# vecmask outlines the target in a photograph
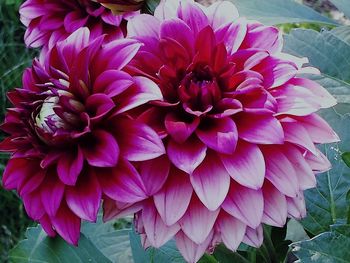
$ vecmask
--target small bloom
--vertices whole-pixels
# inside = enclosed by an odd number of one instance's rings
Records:
[[[338,141],[338,137],[327,123],[314,112],[332,106],[337,102],[325,89],[313,81],[296,76],[305,70],[302,66],[304,60],[282,53],[282,35],[276,28],[240,18],[234,6],[229,1],[217,2],[209,7],[204,7],[190,0],[167,0],[162,2],[155,11],[155,17],[147,15],[136,16],[128,22],[128,35],[144,43],[128,66],[128,70],[147,77],[159,85],[164,99],[155,101],[137,118],[152,126],[166,145],[166,155],[140,164],[139,171],[144,182],[147,194],[152,197],[140,205],[122,203],[106,203],[106,217],[117,216],[125,210],[137,211],[136,229],[141,233],[145,245],[160,246],[174,236],[181,253],[188,262],[197,262],[205,251],[210,251],[217,243],[222,242],[231,250],[235,251],[241,242],[254,246],[260,246],[263,238],[262,225],[283,226],[288,217],[302,218],[306,214],[303,191],[316,185],[315,173],[329,169],[330,165],[327,159],[314,145]]]
[[[23,201],[28,215],[41,223],[46,232],[53,237],[58,232],[67,242],[77,245],[79,237],[81,219],[95,222],[102,197],[107,197],[116,201],[129,203],[138,202],[146,198],[145,187],[139,174],[130,161],[143,161],[158,157],[164,153],[164,147],[161,140],[152,129],[138,121],[131,120],[127,112],[151,100],[162,98],[159,88],[143,77],[133,77],[122,70],[141,46],[137,40],[117,40],[103,46],[103,36],[90,42],[90,31],[86,28],[81,28],[66,39],[53,47],[43,61],[34,60],[32,68],[25,70],[23,77],[23,88],[17,89],[7,94],[14,107],[9,109],[1,129],[10,135],[0,143],[0,150],[12,153],[3,175],[3,186],[7,189],[16,189]]]
[[[27,28],[25,35],[25,41],[26,45],[34,48],[44,46],[50,48],[58,41],[65,39],[76,30],[82,27],[88,27],[91,33],[89,37],[95,38],[107,33],[110,39],[115,39],[123,36],[122,28],[120,28],[123,18],[127,18],[132,13],[128,12],[118,15],[114,15],[111,11],[95,1],[91,0],[26,0],[20,8],[21,21]]]

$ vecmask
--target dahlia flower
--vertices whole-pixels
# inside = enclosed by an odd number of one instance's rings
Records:
[[[127,71],[143,75],[158,84],[164,99],[155,101],[140,114],[138,119],[152,126],[164,143],[166,150],[166,155],[139,164],[138,170],[144,182],[149,199],[140,204],[107,201],[105,205],[105,219],[131,211],[136,212],[136,229],[141,233],[144,244],[159,247],[174,236],[178,248],[188,262],[196,262],[206,251],[210,251],[217,243],[222,242],[231,250],[235,251],[241,242],[258,247],[263,241],[262,223],[282,227],[286,222],[287,217],[301,218],[306,214],[303,191],[316,185],[315,173],[330,169],[330,162],[314,145],[338,141],[338,137],[327,123],[315,113],[321,108],[329,108],[337,102],[325,89],[313,81],[296,76],[305,70],[302,66],[305,60],[282,53],[282,38],[278,29],[238,17],[237,9],[228,1],[218,2],[207,8],[189,0],[165,0],[155,9],[155,17],[143,14],[132,18],[128,24],[128,35],[144,44],[127,67]]]
[[[111,9],[114,14],[122,14],[126,12],[135,11],[140,10],[145,0],[93,0],[100,3],[107,8]]]
[[[64,39],[76,30],[84,26],[89,28],[91,33],[90,37],[95,38],[103,34],[108,34],[110,39],[115,39],[123,36],[123,32],[119,27],[124,18],[126,18],[134,13],[127,12],[121,15],[114,15],[111,11],[95,1],[91,0],[26,0],[20,8],[21,21],[27,28],[25,35],[25,42],[27,46],[34,47],[48,46],[49,49],[58,41]]]
[[[81,219],[95,221],[102,198],[107,197],[120,202],[139,202],[147,197],[145,187],[139,174],[129,161],[142,161],[158,157],[165,152],[162,142],[155,131],[141,122],[131,120],[127,112],[151,100],[162,98],[159,88],[145,77],[133,77],[123,71],[124,67],[136,53],[140,46],[137,40],[116,40],[102,47],[103,36],[89,43],[90,33],[87,28],[81,28],[63,41],[58,43],[47,55],[45,61],[34,60],[32,68],[25,70],[23,77],[23,88],[17,89],[8,93],[8,97],[14,107],[9,109],[1,129],[10,135],[0,143],[0,151],[13,152],[2,177],[4,188],[17,190],[24,202],[24,206],[29,216],[40,223],[49,236],[53,236],[58,233],[68,242],[76,245],[79,238]]]

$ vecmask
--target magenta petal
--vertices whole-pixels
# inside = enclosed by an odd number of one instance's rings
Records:
[[[100,93],[98,93],[91,95],[86,101],[86,108],[92,121],[99,121],[109,113],[115,106],[115,104],[111,98],[104,94]]]
[[[115,121],[114,127],[116,136],[122,152],[124,157],[130,161],[143,161],[148,160],[159,157],[165,153],[164,145],[156,132],[148,126],[140,122],[134,120],[124,119],[120,118]]]
[[[207,18],[205,14],[201,9],[201,8],[194,3],[189,1],[181,1],[178,8],[177,13],[178,17],[184,21],[192,30],[195,34],[196,34],[209,24],[208,18]]]
[[[113,97],[119,95],[132,85],[134,82],[131,76],[125,72],[117,70],[107,70],[97,77],[93,86],[94,92],[97,93],[104,93],[110,97]]]
[[[24,206],[27,213],[31,218],[35,220],[39,220],[45,213],[45,211],[43,208],[43,204],[41,200],[40,193],[39,191],[35,191],[25,195],[25,196],[22,197],[23,199]]]
[[[233,54],[238,50],[244,39],[247,31],[247,26],[245,21],[241,20],[240,19],[239,23],[234,23],[230,22],[223,25],[217,29],[215,31],[215,35],[218,42],[223,41],[226,47],[228,54]]]
[[[116,201],[107,197],[104,197],[103,204],[103,221],[105,222],[109,221],[113,219],[118,219],[135,214],[143,208],[142,202],[132,203],[124,203]]]
[[[178,168],[189,174],[191,174],[201,163],[205,159],[207,147],[195,137],[191,137],[185,143],[179,144],[172,140],[170,140],[168,144],[167,151],[170,161]]]
[[[22,196],[35,190],[40,186],[44,179],[45,175],[45,171],[41,169],[37,169],[37,172],[34,173],[27,177],[25,181],[24,180],[20,182],[17,188],[18,193]]]
[[[57,168],[57,173],[60,179],[64,184],[69,185],[75,185],[76,182],[79,175],[82,170],[84,161],[84,158],[81,149],[78,147],[75,154],[73,152],[61,154],[58,161]]]
[[[166,115],[165,122],[165,126],[169,135],[170,135],[175,142],[179,143],[183,143],[191,136],[198,126],[200,121],[199,118],[195,118],[190,122],[184,122],[183,120],[173,113],[169,113]]]
[[[203,255],[209,246],[212,240],[213,236],[213,232],[210,232],[208,236],[204,241],[199,244],[198,244],[194,242],[190,239],[181,231],[179,231],[179,233],[175,236],[176,244],[177,247],[184,258],[187,262],[192,263],[196,263]]]
[[[195,191],[199,198],[202,202],[209,210],[213,211],[220,207],[225,199],[229,189],[230,185],[230,176],[220,160],[215,153],[207,154],[206,159],[202,163],[193,173],[190,177],[192,185]]]
[[[49,217],[47,216],[49,215],[44,215],[39,221],[40,224],[44,230],[47,234],[47,235],[51,237],[55,237],[56,235],[56,231],[53,229],[51,221]]]
[[[68,207],[79,217],[92,222],[96,222],[97,215],[100,204],[102,193],[101,188],[98,181],[96,177],[97,175],[91,170],[87,171],[89,172],[84,173],[77,183],[74,187],[68,187],[65,195]]]
[[[242,241],[246,231],[246,225],[239,220],[224,212],[221,212],[219,216],[218,217],[216,224],[220,232],[220,233],[222,240],[226,247],[235,252]]]
[[[148,239],[152,246],[159,248],[172,238],[180,229],[180,227],[177,223],[171,226],[167,226],[162,220],[156,209],[151,201],[148,201],[146,205],[142,208],[142,218],[146,234]]]
[[[195,131],[200,140],[204,143],[210,148],[218,152],[223,153],[229,154],[233,153],[236,147],[238,138],[237,129],[235,122],[231,118],[227,117],[226,118],[214,119],[210,120],[210,125],[204,125],[204,129],[200,127]]]
[[[243,114],[238,118],[240,119],[236,121],[238,129],[238,135],[240,138],[252,143],[263,144],[283,144],[284,140],[284,133],[281,125],[279,121],[274,117],[270,115]]]
[[[51,218],[52,223],[55,229],[63,239],[67,241],[67,242],[76,246],[78,245],[78,241],[80,236],[80,226],[81,222],[80,218],[75,215],[65,204],[63,204],[58,211],[55,217]]]
[[[200,201],[196,196],[192,196],[192,199],[188,208],[186,212],[179,222],[182,230],[193,242],[199,244],[205,241],[213,227],[220,210],[212,211],[208,210]]]
[[[179,170],[173,168],[166,183],[163,187],[158,193],[154,195],[154,202],[157,209],[161,217],[166,225],[173,225],[183,216],[187,209],[190,202],[193,190],[190,181],[189,176],[183,172]]]
[[[266,167],[266,178],[282,193],[286,195],[291,197],[295,197],[299,190],[298,178],[292,164],[288,159],[284,153],[276,147],[267,147],[262,149],[263,154],[265,159]]]
[[[255,190],[248,188],[242,186],[236,183],[231,182],[230,190],[222,206],[225,211],[234,217],[238,219],[249,226],[255,228],[261,223],[261,219],[263,214],[263,210],[264,204],[262,190]]]
[[[83,145],[82,149],[84,156],[87,160],[91,166],[100,167],[112,167],[116,165],[118,161],[119,155],[119,148],[118,144],[116,140],[111,133],[107,132],[103,130],[96,130],[93,134],[93,138],[87,145]]]
[[[243,242],[246,244],[257,248],[261,246],[263,242],[264,237],[263,234],[263,229],[262,225],[260,225],[255,229],[248,227],[246,229],[245,238],[244,236]]]
[[[287,214],[287,204],[286,197],[275,188],[274,186],[267,182],[264,186],[263,188],[264,200],[264,211],[262,219],[262,222],[266,224],[279,227],[283,227],[286,222]]]
[[[132,164],[127,161],[123,159],[120,159],[117,166],[113,168],[109,168],[99,169],[96,172],[99,181],[104,194],[113,199],[121,202],[128,203],[138,202],[147,198],[145,187],[139,174]]]
[[[3,174],[2,179],[3,184],[4,188],[8,189],[8,190],[12,189],[16,189],[21,182],[22,181],[27,177],[27,175],[37,170],[38,168],[35,162],[32,162],[26,159],[10,159],[8,162]]]
[[[230,175],[233,179],[242,185],[254,189],[260,189],[263,183],[265,176],[265,163],[264,158],[258,146],[241,141],[238,144],[234,154],[230,155],[220,155],[223,164]]]
[[[40,189],[41,199],[46,212],[51,217],[56,215],[58,208],[59,208],[64,194],[65,186],[57,177],[55,174],[50,174],[49,171]]]
[[[322,152],[318,150],[316,155],[312,154],[313,153],[307,152],[305,155],[305,159],[313,171],[317,173],[325,172],[331,169],[331,164],[328,159]]]
[[[158,38],[158,36],[160,28],[160,22],[157,18],[147,14],[143,14],[135,16],[128,20],[127,29],[127,31],[128,37],[139,36],[153,37]]]

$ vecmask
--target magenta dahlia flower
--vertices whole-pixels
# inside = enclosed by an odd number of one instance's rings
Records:
[[[305,71],[302,67],[304,60],[282,53],[282,38],[278,29],[240,18],[234,6],[229,2],[218,2],[207,8],[189,0],[162,2],[155,12],[155,17],[147,15],[136,16],[128,22],[128,35],[144,43],[128,67],[128,71],[140,74],[155,82],[161,89],[163,100],[154,101],[138,118],[153,127],[165,144],[166,155],[140,164],[138,168],[145,185],[147,194],[152,197],[142,204],[113,202],[106,202],[105,210],[107,219],[121,214],[125,211],[137,211],[136,229],[141,233],[145,245],[160,246],[174,236],[179,250],[188,262],[196,262],[204,252],[209,250],[221,241],[231,250],[235,250],[242,241],[253,246],[260,246],[263,238],[262,223],[274,226],[284,226],[287,217],[301,218],[306,215],[303,190],[316,186],[315,173],[330,169],[330,164],[326,157],[316,148],[316,144],[338,141],[338,137],[327,123],[315,113],[321,108],[329,108],[337,102],[325,89],[313,81],[296,76]]]
[[[123,36],[123,32],[119,27],[124,19],[134,13],[127,12],[121,15],[114,15],[111,11],[95,1],[91,0],[26,0],[20,8],[21,20],[23,24],[27,27],[25,34],[25,42],[27,46],[34,47],[48,46],[49,49],[58,41],[64,39],[76,30],[82,27],[88,27],[91,33],[89,37],[96,38],[103,34],[108,34],[110,39],[115,39]]]
[[[0,143],[0,151],[12,152],[11,158],[8,162],[3,175],[3,186],[7,189],[16,189],[23,201],[28,215],[41,223],[46,232],[51,236],[59,233],[68,243],[77,244],[79,237],[81,219],[95,222],[102,197],[106,197],[121,202],[128,203],[139,202],[147,197],[146,190],[139,174],[130,161],[143,161],[163,155],[165,151],[161,140],[153,129],[140,122],[131,119],[127,112],[151,100],[162,98],[159,88],[145,77],[133,77],[122,70],[142,45],[135,40],[116,40],[102,47],[103,36],[89,43],[89,29],[81,28],[63,41],[58,43],[47,55],[45,61],[34,60],[32,67],[24,72],[23,81],[23,88],[9,92],[8,97],[14,107],[9,109],[1,129],[11,135]]]

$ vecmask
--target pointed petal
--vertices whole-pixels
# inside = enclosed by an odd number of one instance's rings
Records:
[[[66,193],[65,195],[68,207],[79,217],[92,222],[96,222],[98,210],[100,205],[102,194],[101,188],[97,179],[98,174],[95,174],[93,170],[90,169],[89,171],[85,172],[74,187],[67,187]]]
[[[177,10],[177,14],[179,18],[183,20],[192,30],[195,34],[196,34],[209,24],[209,23],[208,19],[203,11],[194,2],[188,1],[181,1]]]
[[[298,196],[294,198],[286,197],[288,210],[288,215],[296,219],[301,219],[305,217],[307,213],[306,208],[304,196],[303,191],[299,192]]]
[[[305,155],[305,159],[313,171],[313,172],[318,173],[320,173],[328,171],[332,166],[330,162],[327,158],[321,151],[317,150],[317,155],[311,154],[313,153],[307,152]]]
[[[113,219],[118,219],[135,214],[136,213],[141,210],[143,206],[142,202],[132,203],[124,203],[116,201],[107,197],[104,197],[103,204],[103,221],[105,222],[109,221]]]
[[[221,212],[218,218],[216,223],[221,235],[222,240],[226,247],[235,252],[242,241],[246,231],[246,225],[239,220],[233,217],[225,212]]]
[[[176,235],[176,233],[180,230],[180,226],[177,223],[171,226],[168,226],[163,222],[154,205],[152,201],[148,201],[144,206],[142,210],[142,218],[144,226],[148,241],[150,242],[153,247],[159,248]]]
[[[59,179],[56,174],[51,174],[49,170],[45,179],[45,180],[41,186],[40,190],[41,198],[43,205],[47,214],[51,217],[55,216],[60,206],[64,194],[65,186]]]
[[[231,182],[230,190],[222,206],[225,211],[234,217],[238,219],[252,228],[256,228],[260,224],[263,213],[264,204],[262,190],[255,190],[248,188],[242,186],[236,183]]]
[[[23,199],[24,206],[27,213],[31,218],[35,220],[39,220],[45,213],[45,211],[43,208],[43,204],[41,200],[40,193],[39,191],[35,191],[25,195],[25,196],[22,197]]]
[[[21,183],[23,181],[31,174],[35,172],[38,168],[38,167],[37,163],[26,159],[20,159],[10,159],[7,164],[4,171],[2,178],[3,187],[9,190],[12,189],[16,189]]]
[[[230,177],[228,173],[220,160],[215,153],[209,153],[203,162],[193,173],[190,177],[192,185],[195,191],[199,198],[202,202],[209,210],[213,211],[220,207],[220,206],[225,199],[229,189],[230,183]]]
[[[216,28],[224,24],[231,23],[239,17],[239,16],[238,12],[236,8],[231,2],[227,1],[219,1],[212,4],[207,8],[206,7],[205,11],[213,28]]]
[[[154,202],[157,209],[161,217],[166,225],[173,225],[183,216],[187,209],[189,205],[193,191],[191,183],[188,175],[181,171],[173,168],[170,173],[169,177],[163,187],[158,193],[154,195]]]
[[[57,169],[57,173],[60,179],[64,184],[69,185],[75,185],[76,182],[79,175],[82,170],[84,161],[83,155],[81,150],[78,146],[77,150],[70,152],[64,153],[66,154],[61,154],[58,160]]]
[[[244,243],[253,247],[255,247],[257,248],[261,246],[263,242],[264,237],[263,236],[263,229],[262,225],[260,225],[255,229],[253,229],[249,227],[246,228],[246,231],[245,236],[243,240]]]
[[[212,211],[208,210],[200,201],[196,196],[192,196],[192,199],[188,208],[186,212],[179,222],[182,230],[192,241],[198,244],[202,243],[206,240],[212,229],[217,217],[220,210]]]
[[[287,216],[287,202],[285,196],[276,189],[273,185],[268,182],[266,182],[263,187],[264,201],[264,213],[262,218],[262,222],[266,224],[279,227],[283,227],[286,222]]]
[[[170,163],[168,159],[164,154],[163,156],[147,161],[142,162],[140,165],[139,170],[142,180],[144,183],[147,193],[147,195],[151,196],[155,194],[162,188],[168,177],[169,172],[170,168]]]
[[[265,165],[264,158],[258,146],[254,144],[247,143],[241,140],[238,144],[234,154],[230,155],[220,155],[223,164],[228,172],[232,178],[240,184],[247,187],[254,189],[260,189],[263,183],[265,176]]]
[[[103,130],[96,130],[93,134],[93,136],[89,142],[90,144],[82,145],[82,149],[84,156],[88,162],[91,166],[100,167],[112,167],[116,165],[118,161],[119,155],[119,148],[118,144],[116,140],[112,134]]]
[[[139,174],[132,164],[126,160],[120,159],[117,166],[113,168],[101,169],[96,170],[96,174],[98,174],[98,179],[100,183],[103,193],[109,197],[115,200],[126,203],[130,203],[137,202],[143,200],[147,198],[145,187]]]
[[[175,142],[179,143],[183,143],[191,136],[198,126],[200,121],[199,118],[195,118],[190,122],[186,122],[184,121],[178,116],[173,113],[170,113],[166,115],[165,120],[165,126],[168,133]]]
[[[168,144],[167,149],[168,156],[171,162],[178,168],[186,173],[190,174],[201,164],[205,157],[206,153],[207,147],[195,137],[190,137],[185,143],[179,144],[172,140],[170,140]]]
[[[235,122],[231,118],[227,117],[228,118],[212,119],[208,125],[203,125],[203,129],[201,126],[196,130],[197,137],[210,148],[218,152],[222,153],[229,154],[233,153],[236,147],[238,138],[237,128]]]

